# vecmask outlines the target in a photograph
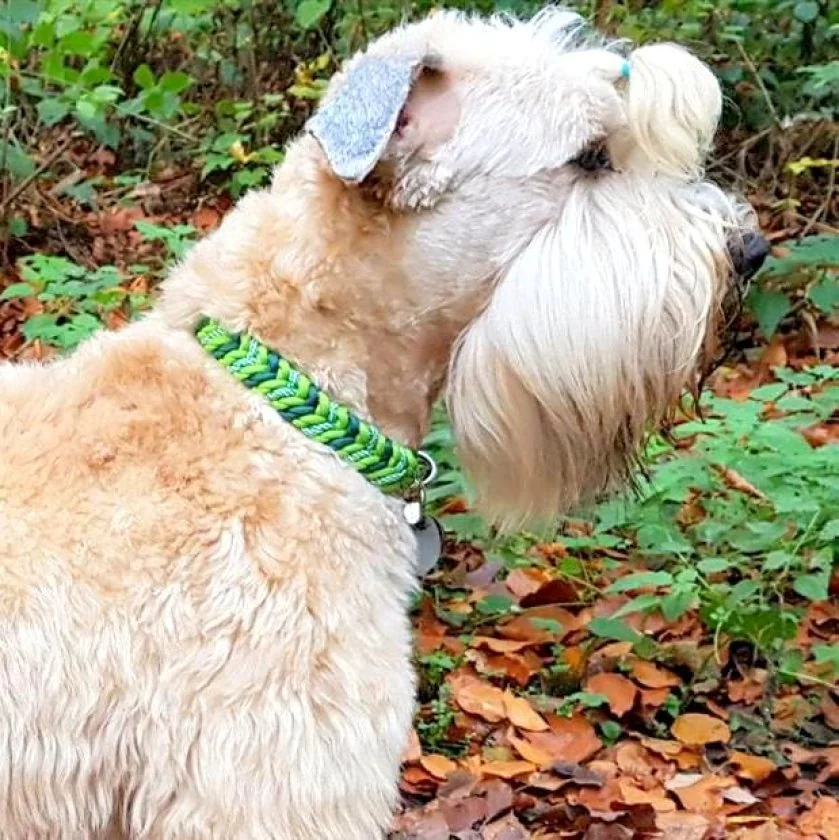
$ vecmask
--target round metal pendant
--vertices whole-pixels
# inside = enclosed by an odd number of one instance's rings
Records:
[[[437,520],[429,516],[424,516],[420,522],[413,526],[414,533],[417,539],[418,558],[417,563],[417,572],[419,576],[424,576],[435,566],[441,556],[444,539],[443,530]]]

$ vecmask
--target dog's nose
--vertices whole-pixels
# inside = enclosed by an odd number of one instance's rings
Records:
[[[770,246],[766,239],[756,232],[749,232],[744,234],[738,246],[733,250],[732,259],[735,270],[742,280],[749,280],[759,271],[770,251]]]

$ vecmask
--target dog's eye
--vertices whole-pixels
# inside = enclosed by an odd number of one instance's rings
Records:
[[[587,146],[572,162],[584,170],[591,172],[611,169],[611,162],[607,151],[605,147],[601,145]]]

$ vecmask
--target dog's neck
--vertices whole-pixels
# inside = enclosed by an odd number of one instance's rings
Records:
[[[475,296],[442,294],[440,277],[422,277],[425,270],[433,274],[446,270],[423,264],[423,244],[415,222],[388,212],[357,189],[346,187],[330,175],[305,137],[290,147],[286,162],[277,172],[270,191],[255,192],[245,197],[224,221],[221,227],[192,249],[182,266],[166,281],[157,316],[176,329],[191,329],[202,313],[217,318],[233,331],[248,330],[297,364],[334,397],[376,424],[382,431],[409,445],[418,445],[427,428],[430,409],[443,384],[453,343],[478,306]]]

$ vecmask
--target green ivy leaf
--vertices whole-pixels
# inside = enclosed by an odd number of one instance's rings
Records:
[[[34,295],[36,290],[28,283],[21,282],[11,284],[0,293],[0,300],[8,300],[18,298],[25,298]]]
[[[823,312],[827,315],[832,315],[839,305],[839,280],[826,275],[824,278],[810,288],[808,295],[809,299]]]
[[[332,5],[332,0],[302,0],[297,7],[295,17],[297,23],[304,29],[310,29],[316,26],[327,13],[330,9]]]
[[[36,108],[40,121],[48,126],[55,125],[66,117],[70,110],[69,104],[57,98],[48,98],[40,101]]]
[[[588,625],[588,630],[595,635],[607,639],[619,641],[625,641],[637,643],[643,640],[643,636],[621,620],[613,618],[594,618]]]
[[[192,85],[193,79],[186,73],[179,71],[167,71],[160,78],[158,85],[163,91],[170,93],[177,94],[183,91]]]
[[[795,592],[812,601],[826,601],[828,597],[828,589],[830,576],[828,569],[817,573],[807,574],[797,576],[793,582],[793,588]]]
[[[663,571],[654,571],[652,572],[638,572],[618,579],[609,586],[606,591],[609,593],[619,593],[650,586],[670,586],[673,582],[673,576],[669,572]]]
[[[781,321],[792,310],[792,304],[787,295],[781,292],[762,288],[754,288],[748,298],[748,303],[756,318],[762,334],[768,339],[772,337]]]
[[[149,65],[144,63],[137,67],[132,77],[134,82],[142,89],[145,90],[152,88],[155,84],[155,76]]]

